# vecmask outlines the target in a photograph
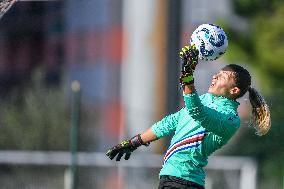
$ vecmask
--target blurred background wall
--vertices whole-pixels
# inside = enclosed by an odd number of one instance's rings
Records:
[[[47,1],[17,2],[0,21],[0,148],[2,153],[15,151],[26,152],[70,152],[70,134],[72,98],[71,82],[75,80],[79,82],[82,91],[81,100],[80,124],[78,130],[78,152],[88,153],[95,163],[78,167],[76,178],[76,188],[157,188],[160,163],[155,155],[162,155],[167,148],[169,138],[155,142],[148,148],[142,148],[135,158],[144,163],[138,156],[151,157],[148,161],[159,162],[156,167],[152,166],[139,168],[123,166],[107,160],[102,154],[110,147],[122,139],[131,137],[137,133],[142,132],[164,116],[177,110],[183,106],[178,80],[179,75],[178,54],[180,48],[187,44],[192,31],[201,23],[213,23],[221,25],[227,33],[229,40],[229,47],[225,56],[213,62],[200,62],[195,73],[198,94],[206,92],[214,73],[227,63],[236,63],[248,68],[253,77],[253,85],[261,91],[271,108],[272,120],[272,128],[269,134],[263,137],[257,137],[249,126],[250,106],[246,96],[240,100],[239,113],[242,119],[242,127],[226,147],[214,154],[216,156],[228,156],[233,157],[248,156],[257,162],[257,188],[283,188],[284,141],[282,137],[284,131],[282,124],[284,120],[282,107],[284,103],[283,92],[284,86],[281,82],[284,76],[283,54],[284,46],[284,3],[279,0],[264,0],[260,1],[248,0],[190,0],[142,0],[67,0],[63,1]],[[0,178],[3,188],[63,188],[69,161],[56,164],[39,165],[20,163],[9,163],[9,156],[4,157],[0,166]],[[239,188],[241,165],[239,171],[208,170],[210,180],[206,180],[208,188]],[[231,173],[233,179],[223,179]]]

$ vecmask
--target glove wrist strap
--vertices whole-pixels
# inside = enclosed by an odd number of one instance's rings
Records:
[[[191,73],[182,72],[181,77],[180,75],[180,80],[179,82],[182,87],[184,87],[186,85],[190,85],[194,83],[194,79],[193,72]]]
[[[137,134],[137,135],[130,139],[131,144],[135,147],[138,147],[142,145],[149,146],[150,143],[148,142],[149,143],[144,143],[141,137],[141,134]]]

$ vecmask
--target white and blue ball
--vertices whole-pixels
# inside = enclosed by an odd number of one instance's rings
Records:
[[[218,59],[219,57],[225,53],[228,46],[228,41],[227,36],[223,29],[219,26],[212,24],[202,24],[195,29],[191,36],[190,43],[192,46],[194,43],[199,52],[199,59],[210,61]]]

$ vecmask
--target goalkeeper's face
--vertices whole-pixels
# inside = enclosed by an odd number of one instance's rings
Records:
[[[235,80],[235,76],[234,72],[221,70],[220,72],[214,75],[213,76],[211,84],[208,90],[209,93],[219,96],[223,96],[228,98],[231,99],[236,99],[240,92],[240,90],[237,86],[236,88]]]

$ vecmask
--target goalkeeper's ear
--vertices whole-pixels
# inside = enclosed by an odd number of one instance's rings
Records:
[[[239,96],[241,91],[239,87],[234,87],[229,90],[230,95],[232,98],[233,99],[237,99]]]

